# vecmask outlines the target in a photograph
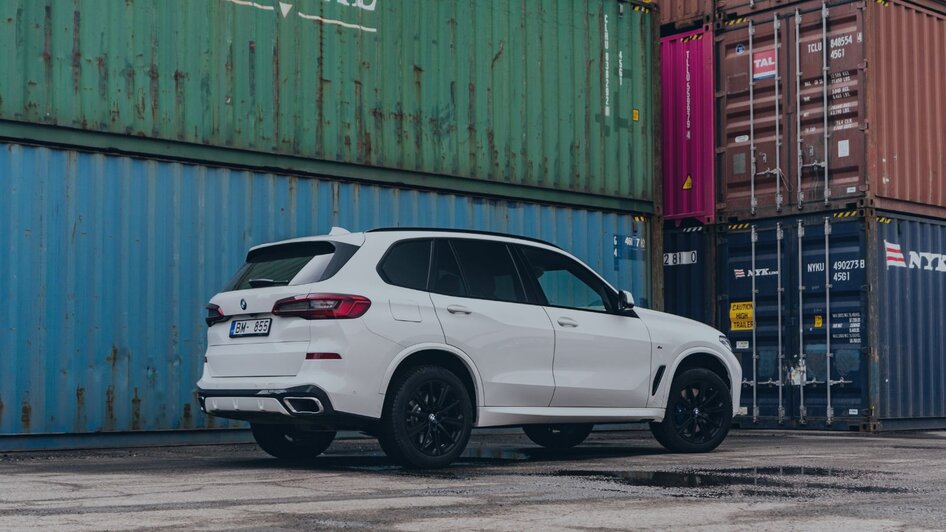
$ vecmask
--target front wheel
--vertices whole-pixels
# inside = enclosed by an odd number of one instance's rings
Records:
[[[284,460],[300,461],[315,458],[324,452],[334,440],[336,433],[328,431],[324,432],[305,431],[293,425],[273,424],[261,424],[253,423],[250,428],[258,445],[267,453],[274,457]]]
[[[466,447],[471,433],[473,420],[473,407],[469,392],[464,384],[453,372],[439,366],[419,366],[400,376],[391,388],[391,395],[386,403],[382,417],[379,438],[382,448],[389,457],[406,466],[425,469],[444,467],[456,460]]]
[[[530,440],[539,445],[546,448],[558,450],[563,450],[571,448],[580,444],[586,439],[593,429],[593,424],[550,424],[546,425],[529,425],[523,426],[523,430]]]
[[[697,453],[713,451],[725,438],[732,422],[732,400],[730,391],[723,380],[714,372],[704,369],[690,369],[677,376],[672,383],[663,422],[650,424],[651,431],[661,445],[672,452],[685,453]]]

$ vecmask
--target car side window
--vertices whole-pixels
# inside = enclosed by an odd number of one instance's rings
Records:
[[[523,286],[510,250],[505,243],[484,240],[450,239],[451,244],[456,254],[462,275],[468,290],[468,297],[509,302],[527,302]]]
[[[612,296],[609,289],[583,266],[565,255],[544,249],[526,246],[520,246],[526,265],[526,276],[534,280],[541,290],[549,306],[604,312],[612,310]]]
[[[419,290],[426,290],[428,281],[428,275],[430,260],[431,240],[410,240],[395,243],[383,258],[379,268],[379,272],[385,281],[393,285]]]
[[[467,293],[456,258],[447,240],[434,240],[434,259],[431,278],[431,291],[436,293],[460,297],[466,297]]]

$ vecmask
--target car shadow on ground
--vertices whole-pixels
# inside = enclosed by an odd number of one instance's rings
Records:
[[[425,476],[457,476],[458,470],[466,473],[508,463],[533,463],[578,461],[611,458],[633,458],[667,453],[663,448],[627,446],[608,446],[580,447],[567,450],[555,450],[535,447],[474,446],[466,449],[462,455],[448,468],[433,471],[404,468],[383,454],[380,449],[362,454],[334,454],[331,449],[324,455],[304,462],[285,461],[263,456],[256,458],[243,458],[232,460],[215,460],[212,464],[224,468],[256,468],[319,471],[358,471],[378,473],[415,474],[421,473]]]

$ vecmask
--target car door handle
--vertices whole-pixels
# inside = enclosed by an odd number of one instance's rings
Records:
[[[578,327],[578,322],[571,318],[565,317],[560,317],[557,321],[560,326],[565,327]]]
[[[456,305],[450,305],[446,307],[448,312],[452,314],[461,314],[468,315],[472,313],[472,311],[464,306]]]

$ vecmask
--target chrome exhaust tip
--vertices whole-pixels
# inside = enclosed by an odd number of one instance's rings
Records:
[[[289,411],[294,414],[317,414],[322,413],[324,409],[322,404],[317,398],[311,397],[284,397],[283,402]]]

